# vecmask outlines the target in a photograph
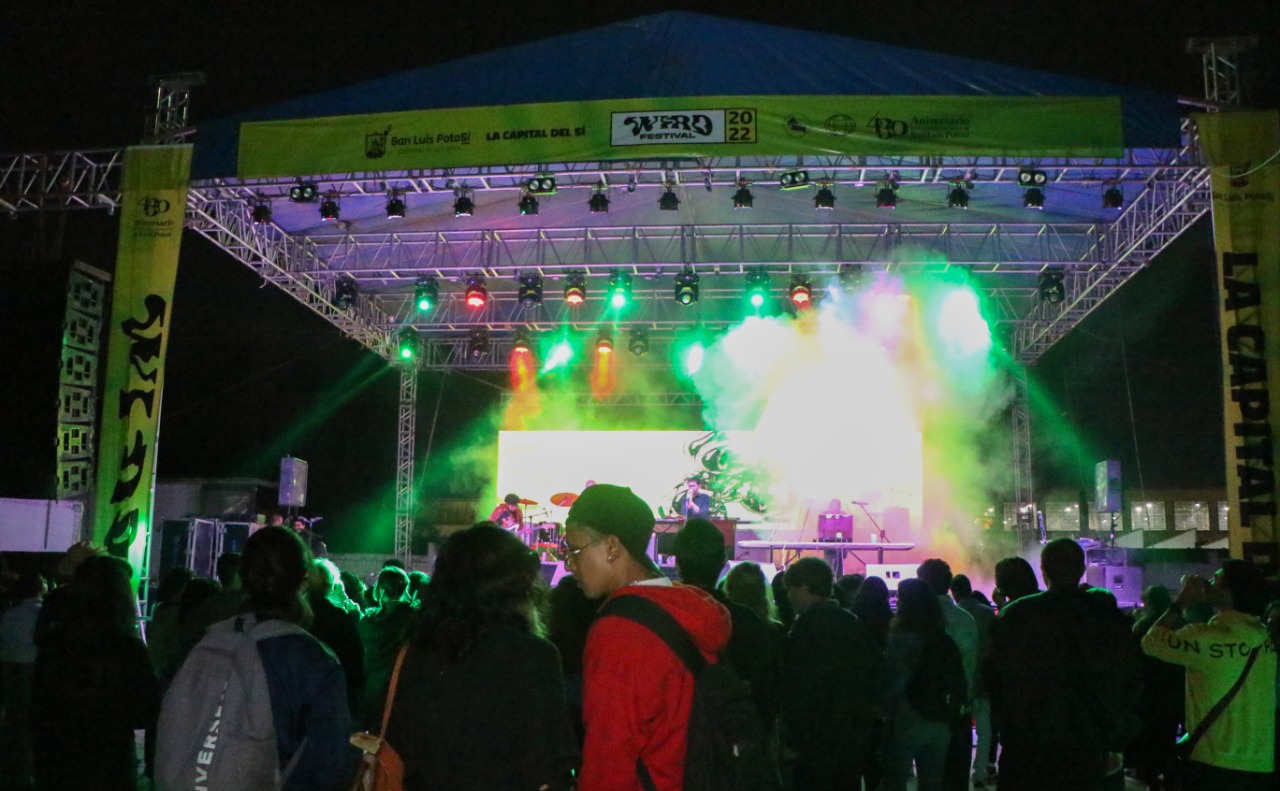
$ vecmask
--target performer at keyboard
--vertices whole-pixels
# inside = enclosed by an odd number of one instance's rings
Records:
[[[523,524],[523,513],[520,507],[521,499],[517,494],[507,494],[502,503],[497,506],[490,515],[489,520],[508,530],[515,530]]]
[[[691,477],[686,481],[687,489],[686,497],[680,502],[680,513],[686,519],[696,518],[707,519],[711,518],[711,497],[709,492],[702,491],[701,482],[697,477]]]

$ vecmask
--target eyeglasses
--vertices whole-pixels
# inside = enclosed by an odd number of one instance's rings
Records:
[[[576,562],[580,554],[592,545],[599,543],[601,539],[598,538],[578,548],[574,548],[566,543],[565,558],[565,563]]]

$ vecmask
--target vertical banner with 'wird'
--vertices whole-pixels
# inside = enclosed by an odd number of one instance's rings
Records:
[[[124,161],[121,221],[107,353],[93,541],[106,547],[111,554],[129,561],[137,577],[145,570],[145,534],[151,524],[154,476],[163,382],[163,366],[168,344],[171,311],[190,174],[192,146],[139,146],[128,150]]]
[[[1280,526],[1277,522],[1276,470],[1277,458],[1276,427],[1280,421],[1280,318],[1280,158],[1280,114],[1273,112],[1232,112],[1198,115],[1196,121],[1210,166],[1215,239],[1218,261],[1220,326],[1224,372],[1224,403],[1229,543],[1232,557],[1244,557],[1273,568],[1280,564]]]

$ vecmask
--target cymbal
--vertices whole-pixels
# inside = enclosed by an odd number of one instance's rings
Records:
[[[539,502],[528,499],[520,499],[517,503],[521,505],[530,506],[537,505]]]
[[[571,492],[563,492],[554,494],[550,498],[550,502],[554,505],[561,507],[571,507],[579,496]]]

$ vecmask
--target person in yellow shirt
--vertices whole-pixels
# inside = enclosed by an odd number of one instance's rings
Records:
[[[1259,653],[1243,684],[1219,716],[1205,730],[1193,748],[1183,785],[1184,791],[1228,789],[1243,791],[1267,788],[1274,763],[1277,656],[1261,618],[1267,599],[1261,572],[1250,562],[1229,559],[1210,579],[1188,574],[1173,604],[1144,637],[1140,646],[1147,655],[1186,667],[1186,729],[1194,735],[1207,714],[1224,698],[1244,673],[1252,651]],[[1217,611],[1207,624],[1186,624],[1181,610],[1196,604],[1209,604]]]

